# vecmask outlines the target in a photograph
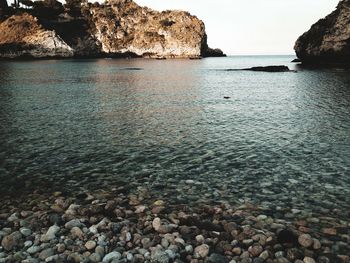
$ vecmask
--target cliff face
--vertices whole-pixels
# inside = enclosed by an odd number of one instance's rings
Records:
[[[173,11],[157,12],[147,8],[143,8],[139,6],[131,0],[114,0],[108,2],[103,8],[99,7],[94,7],[90,8],[91,18],[95,26],[95,36],[102,45],[102,51],[106,53],[123,53],[130,52],[140,56],[153,57],[198,57],[202,55],[206,46],[206,36],[204,23],[196,17],[192,16],[188,13],[180,11]]]
[[[295,45],[295,50],[298,57],[305,63],[322,63],[326,64],[333,63],[341,63],[350,64],[350,0],[344,0],[339,3],[336,10],[325,18],[320,20],[312,26],[310,30],[302,35],[297,41]]]
[[[141,7],[131,0],[109,0],[103,5],[87,3],[82,4],[80,17],[71,18],[67,13],[60,14],[56,19],[38,18],[25,14],[10,17],[0,25],[0,57],[16,57],[26,55],[34,57],[66,57],[77,56],[81,57],[98,56],[119,56],[123,55],[156,58],[160,57],[173,58],[187,57],[194,58],[210,55],[212,56],[224,54],[219,50],[208,49],[204,23],[196,17],[182,11],[170,11],[158,12],[145,7]]]
[[[73,51],[54,31],[46,30],[39,24],[36,18],[28,14],[18,15],[12,16],[0,24],[0,51],[1,57],[9,58],[20,57],[24,56],[41,58],[42,57],[69,57],[73,55]]]

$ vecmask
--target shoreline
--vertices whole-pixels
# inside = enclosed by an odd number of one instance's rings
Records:
[[[126,194],[122,185],[112,191],[99,190],[92,193],[81,193],[75,196],[71,194],[65,195],[60,192],[45,194],[33,193],[19,199],[4,196],[1,201],[0,218],[1,225],[0,234],[2,249],[0,249],[0,262],[179,262],[238,262],[293,262],[297,263],[328,262],[349,262],[350,223],[333,217],[303,217],[301,211],[293,210],[289,219],[276,218],[265,211],[260,206],[250,204],[236,205],[225,203],[208,205],[204,204],[169,204],[166,200],[150,198],[146,195]]]

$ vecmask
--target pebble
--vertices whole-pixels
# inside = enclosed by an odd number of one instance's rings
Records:
[[[300,245],[306,248],[310,247],[311,245],[312,247],[313,241],[312,237],[308,234],[303,234],[299,236],[298,241]]]
[[[251,246],[248,248],[248,250],[253,257],[257,257],[262,253],[263,249],[264,248],[260,245],[256,244]]]
[[[250,239],[245,239],[244,241],[243,239],[243,243],[245,246],[249,246],[253,244],[254,242],[254,240]]]
[[[185,251],[189,254],[191,254],[193,251],[193,246],[192,245],[188,245],[185,247]]]
[[[218,254],[214,253],[209,256],[211,257],[209,257],[207,262],[210,263],[227,263],[229,262],[227,258],[225,256]]]
[[[46,233],[47,234],[42,235],[41,240],[43,242],[47,242],[52,240],[56,238],[56,234],[60,231],[60,227],[56,226],[58,225],[54,225],[50,227]]]
[[[160,229],[161,225],[161,219],[158,217],[154,218],[154,219],[152,223],[153,228],[157,231]]]
[[[23,227],[19,229],[21,230],[20,231],[23,236],[26,237],[30,236],[32,232],[29,228]]]
[[[205,240],[203,235],[197,235],[195,238],[198,243],[203,243],[204,241]]]
[[[322,231],[322,233],[327,234],[325,235],[336,236],[337,234],[337,230],[334,228],[323,228]]]
[[[79,239],[83,239],[84,235],[83,231],[78,227],[72,227],[70,231],[72,235],[73,240],[74,239],[78,238]]]
[[[97,245],[95,241],[90,240],[86,242],[85,245],[86,249],[91,250],[95,249],[96,245]]]
[[[304,263],[316,263],[316,262],[313,258],[309,257],[305,257],[303,260]]]
[[[197,258],[204,258],[208,256],[209,252],[209,246],[207,244],[203,244],[199,246],[197,246],[194,250],[194,256]]]
[[[113,261],[114,260],[119,260],[121,258],[121,254],[118,252],[115,251],[111,252],[104,256],[102,262],[104,263],[108,263]]]
[[[89,257],[90,261],[94,263],[101,262],[102,257],[101,256],[99,253],[92,253]]]
[[[163,263],[167,263],[171,260],[170,259],[168,255],[165,251],[160,250],[156,250],[156,252],[155,250],[153,254],[152,252],[151,258],[152,262]]]
[[[54,255],[54,250],[51,248],[47,248],[40,252],[39,257],[41,260],[45,260],[45,259]]]
[[[38,246],[32,246],[28,248],[27,251],[29,254],[34,254],[40,251],[42,249]]]
[[[55,262],[116,262],[123,263],[160,262],[225,263],[229,262],[250,263],[316,263],[330,263],[335,259],[347,263],[350,237],[347,218],[321,217],[317,219],[317,212],[308,213],[301,209],[285,208],[281,205],[271,208],[267,204],[252,213],[253,207],[247,204],[232,207],[228,204],[200,207],[194,209],[181,205],[179,211],[172,211],[170,203],[167,208],[164,201],[159,200],[153,203],[141,204],[144,198],[148,198],[146,193],[143,198],[135,192],[132,203],[120,193],[110,198],[96,195],[92,200],[81,202],[85,205],[76,205],[61,195],[59,205],[63,212],[52,212],[50,201],[40,202],[40,206],[33,208],[33,212],[9,212],[5,215],[0,213],[0,224],[4,224],[0,231],[1,246],[0,251],[0,262],[20,262],[24,263]],[[186,183],[188,190],[205,186],[194,183],[193,185]],[[152,209],[162,207],[162,213],[155,215]],[[6,221],[9,214],[17,216],[12,222]],[[49,212],[43,214],[40,209],[46,205]],[[334,210],[333,213],[342,216],[341,211]],[[57,220],[51,221],[53,214]],[[335,226],[332,228],[323,228],[326,226]],[[297,233],[302,233],[298,238]],[[28,218],[24,219],[25,214]]]
[[[70,229],[72,229],[74,227],[80,227],[78,228],[82,227],[82,224],[79,219],[73,219],[65,224],[65,228]]]
[[[265,261],[266,260],[270,257],[270,253],[266,250],[262,252],[259,256],[259,257]]]
[[[6,250],[9,251],[18,246],[20,241],[22,237],[22,234],[20,232],[16,231],[11,234],[4,237],[1,242],[1,246]]]
[[[30,240],[28,240],[24,242],[24,247],[28,248],[28,247],[32,246],[33,242]]]

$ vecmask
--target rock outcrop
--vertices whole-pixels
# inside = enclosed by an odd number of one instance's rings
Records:
[[[51,57],[69,57],[73,56],[73,49],[64,42],[54,31],[46,30],[39,24],[37,19],[31,15],[24,13],[26,14],[12,16],[0,24],[0,51],[1,57],[9,58],[22,57],[34,57],[38,58]]]
[[[25,13],[12,16],[0,24],[0,57],[13,58],[22,56],[41,57],[92,57],[105,56],[109,57],[122,56],[130,56],[152,58],[197,58],[209,56],[225,56],[220,49],[210,49],[207,44],[207,37],[204,22],[184,11],[167,11],[159,12],[145,7],[141,7],[131,0],[109,0],[104,4],[96,4],[86,3],[82,4],[80,15],[72,18],[69,13],[65,12],[51,19],[44,15],[42,16],[33,10],[37,18],[32,15]]]
[[[312,26],[310,30],[302,35],[297,41],[295,45],[295,50],[298,57],[303,63],[324,64],[350,64],[350,0],[343,0],[338,4],[337,9],[325,18],[320,20]]]
[[[201,56],[206,43],[206,36],[204,23],[197,18],[186,12],[180,11],[170,11],[160,12],[154,11],[148,8],[143,8],[139,6],[134,2],[130,0],[114,0],[108,2],[104,8],[98,7],[94,7],[90,8],[91,18],[95,26],[95,36],[102,45],[102,51],[105,53],[133,53],[139,56],[154,57],[192,57]]]

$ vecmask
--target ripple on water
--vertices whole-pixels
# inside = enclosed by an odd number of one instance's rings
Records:
[[[291,57],[240,57],[223,59],[153,61],[149,60],[107,60],[77,61],[1,62],[0,91],[0,164],[1,190],[6,192],[37,188],[46,191],[63,188],[68,191],[97,189],[125,185],[131,193],[146,188],[149,194],[176,203],[230,202],[234,203],[251,202],[259,203],[271,209],[278,207],[287,207],[326,215],[332,206],[349,212],[350,196],[350,179],[349,175],[350,159],[350,108],[349,75],[345,71],[315,70],[298,69],[298,74],[276,74],[233,71],[217,71],[212,68],[245,68],[260,65],[287,64],[292,70],[296,67],[287,63]]]

